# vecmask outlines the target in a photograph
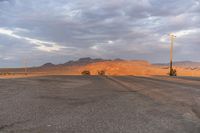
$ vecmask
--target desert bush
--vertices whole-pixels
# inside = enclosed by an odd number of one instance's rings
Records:
[[[83,75],[91,75],[91,74],[89,70],[85,70],[80,73]]]
[[[101,75],[102,76],[106,74],[105,70],[100,70],[102,71],[98,71],[98,75]]]
[[[172,69],[172,72],[168,74],[170,75],[168,76],[177,76],[177,72],[176,69]]]

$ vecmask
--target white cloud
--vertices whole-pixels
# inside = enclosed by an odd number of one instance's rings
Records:
[[[102,50],[106,47],[108,47],[113,46],[115,42],[111,40],[107,40],[109,41],[101,43],[97,43],[89,48],[92,48],[90,49],[97,50]]]
[[[160,38],[160,42],[164,43],[168,42],[168,38],[170,37],[165,35]]]
[[[185,36],[188,36],[194,34],[200,33],[200,29],[190,29],[186,30],[181,30],[173,33],[177,38],[181,38]],[[160,42],[165,43],[171,42],[170,41],[170,34],[166,35],[164,35],[160,38]]]
[[[4,61],[5,59],[7,61],[8,60],[12,60],[16,58],[10,56],[8,57],[2,57]]]
[[[110,41],[109,39],[108,44],[113,44],[114,43],[111,39]]]
[[[99,48],[99,45],[94,45],[90,47],[91,49],[95,50],[99,50],[100,46]]]
[[[8,29],[2,28],[0,28],[0,34],[6,35],[12,37],[19,39],[25,40],[32,44],[35,44],[37,49],[43,51],[47,52],[60,51],[60,50],[65,48],[69,48],[71,47],[67,47],[61,46],[59,45],[54,42],[45,41],[32,38],[22,36],[18,35],[15,33],[17,31]],[[18,32],[22,30],[20,29],[21,30],[17,30]]]
[[[188,30],[182,30],[174,33],[177,37],[181,37],[192,34],[199,33],[200,31],[200,29],[190,29]]]

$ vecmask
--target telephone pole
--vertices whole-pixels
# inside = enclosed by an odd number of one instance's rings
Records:
[[[24,72],[26,76],[28,73],[28,67],[27,66],[28,62],[26,57],[24,60]]]
[[[170,76],[174,76],[173,69],[173,49],[174,41],[176,37],[175,35],[171,34],[170,35],[171,44],[170,53]]]

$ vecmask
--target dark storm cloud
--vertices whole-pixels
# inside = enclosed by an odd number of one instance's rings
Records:
[[[167,0],[169,1],[163,0],[111,0],[107,1],[103,0],[45,0],[36,0],[32,1],[26,0],[0,0],[0,60],[9,63],[6,65],[16,63],[16,66],[20,66],[19,60],[31,54],[31,65],[37,65],[47,61],[58,63],[85,56],[109,58],[117,58],[119,57],[131,59],[146,59],[155,62],[164,62],[168,61],[169,42],[168,34],[172,32],[177,34],[176,47],[177,49],[175,55],[176,60],[182,60],[185,55],[187,59],[200,61],[200,58],[196,56],[200,48],[198,36],[200,32],[200,0]]]

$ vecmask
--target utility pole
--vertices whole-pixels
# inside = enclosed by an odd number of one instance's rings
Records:
[[[28,74],[28,70],[27,63],[28,65],[27,59],[26,57],[24,60],[24,72],[26,76]]]
[[[171,34],[170,35],[171,44],[170,53],[170,76],[174,76],[173,69],[173,49],[174,41],[176,37],[175,35]]]

